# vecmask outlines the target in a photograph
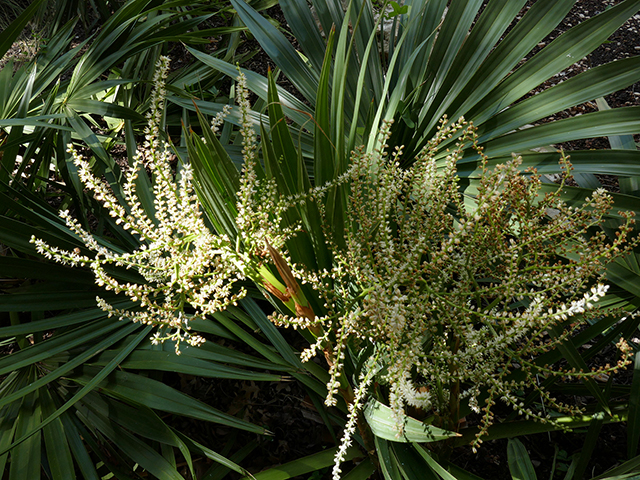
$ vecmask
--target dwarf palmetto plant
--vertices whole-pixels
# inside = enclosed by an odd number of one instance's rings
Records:
[[[539,1],[521,22],[507,43],[488,55],[476,55],[476,48],[487,54],[501,36],[495,29],[504,31],[523,2],[488,2],[482,22],[475,22],[473,41],[463,41],[482,3],[475,1],[454,1],[447,11],[447,2],[410,2],[411,10],[386,20],[402,24],[381,58],[374,54],[373,17],[369,4],[352,6],[345,22],[341,2],[317,2],[316,9],[322,28],[311,14],[306,3],[282,1],[282,6],[304,52],[302,58],[267,21],[242,3],[235,4],[244,20],[278,65],[306,97],[311,108],[281,90],[278,97],[274,82],[246,72],[248,84],[268,103],[269,118],[261,126],[262,158],[255,166],[257,179],[268,178],[273,182],[264,184],[267,192],[276,188],[282,198],[290,197],[297,207],[282,212],[283,221],[277,225],[277,230],[296,229],[296,237],[286,237],[284,245],[259,243],[251,253],[263,259],[258,265],[268,270],[267,262],[271,259],[285,285],[264,275],[253,277],[285,312],[287,308],[305,318],[325,316],[324,299],[308,285],[297,285],[294,274],[305,279],[304,272],[332,271],[336,265],[330,246],[335,245],[336,252],[347,247],[347,228],[352,220],[346,211],[348,192],[342,182],[349,169],[350,150],[360,144],[365,144],[365,154],[372,154],[377,147],[377,137],[384,120],[393,119],[390,142],[407,143],[403,157],[408,166],[437,132],[440,116],[433,115],[431,132],[422,124],[433,105],[443,105],[443,112],[456,120],[461,113],[472,119],[479,129],[481,145],[488,146],[486,134],[496,128],[496,141],[484,152],[489,156],[488,165],[510,161],[512,152],[524,153],[526,149],[585,135],[615,135],[636,131],[637,123],[633,110],[624,110],[621,115],[598,115],[588,120],[558,123],[553,130],[539,127],[529,130],[530,135],[509,132],[574,102],[599,96],[636,78],[638,65],[632,60],[613,65],[560,88],[551,89],[544,102],[529,101],[517,111],[509,95],[519,97],[563,67],[572,57],[567,57],[566,47],[573,56],[596,46],[638,9],[638,2],[622,2],[607,14],[590,20],[565,38],[517,75],[505,79],[523,55],[523,50],[528,51],[559,21],[573,2]],[[354,435],[357,441],[367,445],[374,444],[380,460],[380,469],[387,478],[423,478],[427,471],[444,478],[470,478],[465,473],[442,458],[436,464],[434,453],[410,442],[432,442],[452,435],[415,419],[403,417],[404,437],[398,438],[398,422],[390,408],[378,401],[370,401],[364,411],[365,424]],[[235,136],[227,122],[219,142],[206,128],[202,133],[206,143],[196,134],[186,142],[200,197],[209,220],[218,234],[226,234],[234,246],[243,238],[236,224],[238,213],[237,192],[241,190],[241,177],[232,161],[242,159],[237,147],[225,144]],[[572,367],[579,369],[595,354],[615,340],[632,337],[638,321],[630,315],[622,324],[613,318],[592,318],[592,324],[569,341],[541,356],[539,365],[552,364],[564,355]],[[575,391],[595,397],[599,405],[582,417],[563,415],[556,417],[554,425],[541,426],[525,420],[488,429],[488,439],[559,427],[590,424],[593,411],[598,410],[601,419],[592,424],[595,434],[603,422],[630,418],[632,425],[638,423],[637,401],[628,408],[617,409],[609,401],[609,396],[592,381],[585,380]],[[38,232],[49,244],[74,252],[83,245],[48,208],[33,199],[27,190],[18,190],[20,202],[9,199],[13,211],[25,206],[31,221],[56,227],[53,234]],[[305,369],[313,375],[298,375],[299,379],[316,391],[314,395],[327,395],[313,376],[328,382],[327,374],[310,361],[302,368],[260,313],[249,303],[244,306],[252,313],[251,319],[232,309],[227,313],[255,328],[260,328],[289,364]],[[633,279],[634,263],[626,257],[617,271],[608,270],[616,285],[599,303],[609,307],[633,309],[636,294]],[[459,184],[471,197],[464,197],[467,208],[474,209],[474,196],[485,159],[468,142],[456,169],[462,178]],[[370,379],[366,375],[358,382],[358,373],[372,356],[372,348],[344,348],[346,376],[337,377],[354,386],[365,385]],[[12,220],[3,219],[5,243],[17,252],[33,252],[28,242],[33,229]],[[279,468],[279,479],[333,464],[334,451]],[[43,413],[27,401],[15,415],[9,417],[2,427],[10,430],[19,423],[19,433],[25,432],[27,422],[38,426]],[[227,315],[218,314],[214,323],[191,321],[193,329],[231,336],[244,334]],[[537,166],[542,173],[556,172],[559,154],[522,154],[523,164]],[[23,311],[25,302],[38,298],[43,301],[32,308],[52,307],[51,298],[63,302],[64,297],[53,295],[49,297],[5,297],[7,304],[4,308]],[[595,172],[603,162],[596,152],[591,158],[579,152],[572,157],[579,174]],[[12,465],[37,467],[27,458],[40,458],[40,444],[23,443]],[[620,173],[633,177],[635,152],[613,153]],[[235,66],[193,50],[199,59],[231,76],[236,76]],[[375,460],[366,458],[349,475],[353,478],[366,478],[374,468]],[[33,332],[35,328],[50,329],[52,322],[43,322],[35,326],[20,326],[6,332],[9,337]],[[106,455],[101,449],[105,443],[96,442],[92,448],[112,470],[126,463],[114,464],[111,450]],[[25,353],[25,365],[33,365],[35,348],[45,352],[51,345],[48,338]],[[249,337],[244,337],[272,362],[279,364],[273,349],[252,341]],[[629,457],[636,455],[639,430],[629,429]],[[469,111],[485,98],[495,110],[487,109],[486,118]],[[224,106],[196,100],[201,112],[217,114]],[[95,364],[99,375],[102,367],[113,370],[121,358],[106,355],[105,362]],[[564,199],[573,203],[593,194],[565,187],[563,191],[575,194]],[[41,276],[58,279],[59,270],[50,265],[46,272],[34,267],[34,278]],[[437,167],[446,164],[444,148],[456,145],[454,137],[450,146],[444,141],[435,156]],[[633,205],[633,200],[618,196],[612,215]],[[89,391],[100,383],[88,368],[82,380]],[[115,442],[128,436],[104,427],[101,436]],[[470,442],[478,431],[460,429],[461,437],[450,442]],[[327,191],[317,191],[321,204],[312,201],[308,190],[331,185]],[[522,396],[523,409],[531,408],[538,395]],[[95,291],[82,296],[73,295],[73,301],[83,298],[87,305],[94,303]],[[18,263],[3,262],[4,269],[16,268],[31,265],[20,258]],[[193,101],[172,97],[172,103],[192,109]],[[545,387],[551,391],[559,389],[555,377],[545,379]],[[148,450],[133,441],[136,456],[143,459]],[[579,352],[580,345],[598,338],[597,343],[587,352]],[[131,310],[132,304],[116,305],[116,297],[105,298],[121,310]],[[75,461],[85,466],[91,463],[73,449]],[[580,456],[577,468],[584,470],[589,454]],[[106,392],[120,399],[125,387]],[[135,325],[111,320],[111,324],[134,329]],[[634,466],[631,462],[615,472],[622,475]],[[240,116],[232,113],[227,119],[240,125]],[[128,238],[125,232],[114,227],[120,237],[116,243]],[[498,112],[518,114],[513,118],[497,117]],[[332,22],[338,26],[339,36],[330,34]],[[282,111],[283,105],[292,122],[289,128]],[[520,454],[518,443],[512,442],[509,450]],[[141,342],[151,333],[139,329]],[[130,275],[129,283],[142,281],[139,276]],[[88,142],[97,152],[101,148],[98,142]],[[310,325],[313,332],[319,337],[324,333]],[[428,88],[427,94],[417,93],[418,87]],[[58,303],[64,309],[72,304],[67,296],[67,303]],[[56,392],[67,394],[65,383]],[[157,457],[151,456],[152,460],[140,465],[153,465]],[[56,319],[64,325],[70,320],[65,317]],[[193,349],[186,346],[180,359]],[[93,308],[92,314],[100,318],[101,312]],[[88,319],[80,315],[75,319],[81,323]],[[178,442],[163,436],[171,446]],[[468,407],[462,402],[460,417]],[[326,286],[318,290],[330,293],[331,289]],[[81,434],[69,438],[91,438]],[[132,242],[126,248],[133,249],[138,246]],[[68,155],[69,165],[73,165],[73,157]],[[347,387],[344,391],[347,400],[350,394]],[[584,453],[593,447],[585,444]],[[210,348],[206,342],[199,350]],[[67,418],[65,409],[59,418]],[[367,427],[374,435],[368,438]],[[155,430],[154,440],[161,438]],[[558,188],[543,186],[541,190]],[[410,136],[410,143],[401,134]],[[74,183],[81,190],[82,182]],[[361,65],[360,58],[369,60]],[[289,258],[281,257],[287,251]]]
[[[275,179],[281,196],[307,195],[309,189],[334,182],[350,168],[350,151],[363,144],[365,156],[376,151],[384,123],[392,120],[387,144],[402,147],[401,166],[408,169],[440,128],[439,121],[446,115],[452,123],[462,116],[476,126],[478,152],[470,141],[463,146],[456,168],[465,208],[474,211],[484,169],[511,162],[513,152],[519,156],[519,169],[536,168],[539,174],[558,173],[562,154],[549,145],[594,136],[609,136],[614,150],[570,152],[576,186],[564,186],[557,196],[573,209],[591,203],[598,183],[594,173],[620,175],[621,194],[612,194],[614,203],[606,218],[605,233],[612,236],[625,210],[639,210],[633,185],[638,174],[638,151],[626,147],[630,134],[640,131],[638,107],[623,108],[537,125],[539,120],[582,102],[594,100],[640,79],[640,59],[635,57],[594,68],[521,101],[529,92],[595,49],[640,8],[639,0],[625,0],[569,30],[535,54],[530,54],[567,14],[575,1],[537,1],[521,16],[524,1],[409,1],[389,15],[377,15],[369,2],[353,1],[346,8],[338,1],[308,3],[296,0],[282,0],[280,4],[297,44],[296,48],[276,29],[243,1],[233,1],[239,16],[277,66],[305,99],[305,103],[276,85],[274,80],[243,70],[250,88],[267,106],[264,118],[254,114],[260,127],[264,176]],[[300,222],[303,230],[286,243],[290,262],[302,271],[334,271],[334,250],[345,249],[349,222],[349,190],[338,183],[317,204],[308,201],[283,217],[286,227]],[[216,230],[236,238],[234,193],[239,189],[239,176],[234,165],[242,162],[239,150],[229,143],[229,133],[207,150],[194,136],[189,151],[202,203]],[[562,360],[577,370],[585,370],[593,357],[620,338],[632,339],[638,325],[638,316],[626,315],[620,323],[615,316],[589,319],[589,327],[540,357],[543,366]],[[629,419],[627,464],[616,471],[617,475],[630,471],[638,449],[639,375],[631,389],[622,389],[631,401],[628,408],[613,405],[610,393],[588,377],[569,388],[596,399],[589,412],[602,411],[603,419],[592,424],[592,434],[574,465],[577,472],[584,472],[602,422]],[[388,426],[396,423],[384,405],[364,409],[386,478],[418,478],[412,465],[428,463],[441,478],[451,478],[420,448],[400,443]],[[639,304],[637,255],[631,252],[606,265],[606,278],[611,287],[600,304],[632,312]],[[503,438],[553,427],[537,427],[525,420],[489,429],[489,438]],[[441,142],[432,154],[437,170],[444,171],[449,153],[464,130]],[[299,287],[309,307],[321,317],[327,313],[323,303],[306,283]],[[192,50],[196,57],[214,69],[235,78],[236,67]],[[371,354],[370,350],[346,348],[347,368],[360,367]],[[405,441],[427,441],[424,431],[408,420]],[[579,426],[591,423],[591,415],[582,417],[560,416],[559,424]],[[199,111],[212,115],[221,112],[221,106],[196,100]],[[471,441],[478,431],[467,427],[451,446]],[[570,391],[554,378],[546,378],[544,387],[554,392]],[[543,175],[539,188],[542,195],[557,190]],[[538,397],[534,393],[521,398],[525,409],[531,407]],[[379,34],[384,23],[394,23],[386,40]],[[453,465],[440,458],[440,466],[462,475]],[[287,295],[273,294],[274,301],[287,300]],[[241,119],[231,114],[227,120],[238,125]],[[581,346],[595,341],[588,351]],[[189,109],[186,101],[174,100]],[[511,452],[521,451],[512,443]]]

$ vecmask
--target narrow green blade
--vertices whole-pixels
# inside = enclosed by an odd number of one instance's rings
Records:
[[[306,474],[332,466],[334,462],[334,458],[338,448],[338,446],[318,453],[306,456],[296,460],[267,470],[250,476],[244,477],[240,480],[286,480],[293,477]],[[363,455],[357,447],[350,447],[347,451],[345,457],[345,462]]]
[[[627,455],[630,460],[637,454],[640,441],[640,352],[636,352],[635,356],[633,376],[631,387],[631,393],[629,399],[629,416],[627,426]]]
[[[528,453],[525,447],[520,440],[514,438],[508,440],[507,451],[509,467],[513,480],[537,480],[536,474]]]
[[[402,435],[398,434],[397,423],[392,414],[391,409],[377,400],[372,398],[367,403],[364,408],[363,414],[371,428],[372,432],[378,437],[394,442],[408,443],[412,442],[419,443],[426,443],[439,441],[458,436],[459,434],[447,431],[431,425],[426,424],[408,416],[403,420],[404,431]]]

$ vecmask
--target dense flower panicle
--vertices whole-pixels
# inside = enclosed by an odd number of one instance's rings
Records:
[[[341,376],[347,345],[373,343],[385,374],[377,374],[377,381],[387,384],[390,405],[401,436],[406,406],[431,410],[445,422],[453,406],[465,399],[473,410],[484,415],[476,444],[492,422],[491,406],[499,399],[526,417],[549,422],[547,416],[525,407],[514,392],[529,388],[538,391],[548,407],[564,413],[579,413],[579,409],[559,402],[540,387],[537,375],[591,376],[621,368],[629,361],[628,345],[619,343],[622,358],[618,364],[585,373],[535,365],[535,359],[564,341],[580,325],[579,316],[596,315],[596,302],[607,292],[599,277],[604,265],[638,241],[628,242],[634,221],[628,213],[616,239],[610,243],[602,233],[586,235],[589,230],[600,225],[613,204],[610,197],[600,189],[579,210],[560,202],[560,189],[542,196],[540,177],[534,172],[520,173],[521,158],[489,170],[485,157],[478,191],[472,204],[467,203],[458,186],[457,167],[465,144],[471,143],[481,156],[473,127],[462,119],[448,126],[444,118],[439,131],[408,170],[399,168],[402,147],[389,154],[386,143],[390,124],[384,126],[380,147],[372,152],[354,151],[349,170],[332,184],[349,183],[350,195],[345,250],[333,245],[334,265],[332,271],[312,272],[299,265],[290,265],[299,282],[311,284],[325,301],[326,315],[312,319],[277,314],[271,317],[279,325],[290,325],[296,328],[323,325],[324,331],[301,356],[305,362],[331,344],[326,404],[333,406],[342,387]],[[276,237],[283,212],[296,202],[278,203],[276,187],[245,171],[243,222],[238,222],[246,237],[271,239],[284,249],[286,237]],[[340,478],[340,464],[350,442],[372,370],[361,371],[368,380],[359,385],[350,404],[349,418],[333,471],[335,480]],[[442,162],[436,159],[441,144],[456,134],[460,139]],[[315,198],[322,212],[322,198],[326,191],[320,186],[306,198]],[[260,204],[272,206],[263,209],[249,198],[259,192]],[[481,392],[490,393],[484,407],[479,404]],[[561,166],[569,173],[571,166],[563,156]],[[510,375],[519,368],[521,376]]]
[[[178,175],[174,175],[170,162],[172,157],[171,147],[162,137],[160,127],[163,115],[166,78],[169,66],[169,58],[161,57],[157,65],[144,143],[134,159],[123,187],[125,206],[116,198],[108,184],[93,174],[90,164],[69,144],[69,149],[78,168],[80,179],[119,224],[138,238],[141,246],[132,252],[116,251],[98,240],[65,211],[60,214],[70,228],[94,255],[90,256],[73,251],[65,251],[36,238],[32,239],[40,253],[57,261],[75,266],[89,266],[93,271],[97,284],[108,290],[125,295],[140,305],[140,309],[134,311],[117,309],[101,298],[97,299],[98,305],[111,316],[161,327],[152,338],[153,343],[174,340],[177,354],[182,340],[194,346],[200,345],[205,339],[190,331],[189,319],[210,314],[234,304],[245,295],[245,291],[234,287],[236,281],[244,278],[235,248],[226,236],[212,234],[203,220],[199,203],[192,184],[192,172],[189,165],[182,165]],[[153,176],[154,212],[149,212],[143,207],[137,192],[137,179],[143,168],[148,168]],[[136,270],[145,279],[142,283],[123,282],[107,271],[110,266]]]
[[[346,248],[335,252],[335,270],[321,274],[297,268],[300,281],[312,284],[324,298],[329,311],[323,318],[325,329],[332,332],[337,362],[331,366],[327,402],[332,404],[339,385],[340,355],[349,341],[352,345],[374,343],[386,372],[376,379],[388,386],[390,406],[398,422],[400,436],[406,406],[431,410],[445,421],[454,403],[465,397],[473,410],[484,413],[481,435],[492,422],[491,406],[500,399],[522,414],[546,422],[547,417],[524,407],[513,392],[529,388],[539,391],[549,408],[575,414],[577,410],[554,399],[538,385],[536,374],[586,376],[613,371],[629,362],[626,344],[621,342],[622,361],[588,373],[537,366],[534,359],[563,342],[580,324],[580,317],[598,314],[596,302],[606,294],[607,286],[600,283],[604,264],[638,242],[629,239],[634,221],[630,212],[612,242],[602,233],[586,235],[589,230],[600,225],[613,204],[610,197],[600,189],[580,209],[569,207],[560,200],[560,189],[542,196],[540,176],[534,172],[520,173],[520,157],[490,170],[477,144],[474,128],[462,119],[449,125],[444,119],[435,138],[426,146],[409,170],[399,167],[400,147],[390,154],[386,145],[388,124],[380,146],[375,152],[355,151],[352,157]],[[484,159],[480,182],[473,202],[466,201],[459,188],[456,165],[469,142]],[[441,143],[457,134],[459,139],[443,161],[436,159]],[[478,400],[482,390],[490,393],[483,408]],[[305,360],[319,349],[316,345],[302,355]],[[570,172],[570,163],[563,157],[561,167]],[[521,375],[510,375],[519,368]]]

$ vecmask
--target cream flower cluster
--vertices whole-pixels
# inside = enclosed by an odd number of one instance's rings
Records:
[[[408,405],[435,414],[436,422],[448,429],[457,429],[456,412],[462,399],[483,416],[480,436],[492,422],[491,406],[500,399],[521,414],[546,422],[548,418],[524,406],[513,392],[531,389],[539,391],[550,408],[573,414],[576,410],[554,399],[539,386],[536,375],[588,376],[616,370],[628,362],[629,353],[624,340],[619,346],[623,359],[617,364],[586,373],[538,366],[534,360],[563,341],[588,317],[597,315],[597,301],[605,295],[607,287],[599,282],[603,265],[638,241],[629,241],[633,220],[630,213],[612,243],[603,234],[587,235],[587,231],[601,224],[611,205],[611,198],[599,190],[579,209],[567,206],[558,198],[562,184],[556,192],[541,195],[541,180],[535,172],[519,173],[520,158],[490,169],[477,143],[474,128],[462,119],[450,125],[444,119],[435,138],[427,145],[409,169],[400,168],[401,147],[389,154],[387,124],[380,147],[373,152],[357,151],[352,156],[346,249],[334,251],[335,267],[331,272],[296,271],[301,281],[312,284],[325,301],[328,311],[322,319],[326,331],[331,331],[335,363],[331,366],[327,402],[332,405],[339,390],[345,349],[374,343],[384,370],[375,380],[386,385],[390,407],[397,420],[398,434],[402,436],[404,412]],[[481,178],[473,200],[462,195],[456,167],[469,143],[484,160]],[[307,360],[329,337],[324,335],[302,355]],[[440,157],[444,142],[450,145],[446,158]],[[561,166],[569,172],[570,164],[563,158]],[[356,392],[358,399],[363,395],[361,385]],[[299,320],[291,317],[288,322],[294,326]],[[278,317],[278,321],[287,325],[287,318]]]
[[[60,213],[67,225],[82,241],[92,254],[84,256],[79,249],[66,251],[33,237],[38,252],[48,258],[74,266],[89,266],[93,271],[97,284],[107,290],[123,294],[139,304],[139,310],[118,310],[101,298],[97,298],[98,305],[111,316],[160,327],[151,339],[154,343],[173,340],[178,354],[181,341],[197,346],[205,340],[190,331],[189,320],[219,311],[236,302],[245,295],[244,289],[234,287],[235,282],[244,278],[241,261],[234,247],[226,236],[212,234],[205,224],[197,197],[192,186],[192,172],[189,165],[181,165],[178,175],[174,175],[171,163],[172,155],[171,146],[161,138],[160,126],[162,121],[166,80],[169,64],[168,57],[161,57],[157,65],[144,143],[134,159],[123,188],[124,204],[113,194],[110,186],[94,174],[89,163],[69,144],[69,150],[78,168],[80,178],[114,220],[138,239],[141,245],[132,252],[119,251],[103,243],[86,230],[66,210]],[[138,177],[145,167],[153,174],[153,211],[146,210],[141,203],[138,188]],[[121,281],[115,268],[135,270],[144,279],[139,282]]]

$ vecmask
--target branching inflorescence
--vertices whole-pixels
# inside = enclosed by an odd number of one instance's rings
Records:
[[[536,375],[591,376],[616,370],[629,363],[630,347],[622,340],[617,344],[622,353],[620,362],[587,372],[537,365],[536,358],[563,343],[589,317],[603,316],[595,304],[608,290],[601,277],[604,265],[638,242],[629,238],[634,224],[633,213],[622,213],[623,223],[611,243],[602,232],[592,233],[612,208],[611,196],[598,189],[582,208],[574,209],[558,199],[565,180],[556,190],[543,196],[540,176],[534,171],[520,173],[520,157],[490,169],[476,142],[475,128],[462,119],[448,126],[445,118],[435,138],[427,145],[409,169],[400,168],[401,147],[388,154],[386,127],[380,147],[372,152],[354,151],[350,173],[350,196],[345,250],[334,246],[334,270],[317,273],[296,268],[301,281],[311,283],[324,299],[328,312],[323,319],[325,330],[331,332],[335,362],[330,369],[328,404],[335,402],[345,349],[373,343],[379,360],[377,381],[388,385],[389,402],[401,435],[406,406],[433,412],[439,425],[457,431],[459,404],[465,398],[472,410],[483,414],[477,444],[493,420],[492,406],[500,399],[525,417],[549,422],[548,416],[526,407],[514,393],[528,389],[538,391],[549,407],[563,413],[578,413],[578,409],[557,401],[541,388]],[[471,144],[483,160],[480,182],[472,198],[462,194],[456,168],[466,145]],[[442,143],[458,135],[458,141],[445,158],[439,158]],[[298,318],[278,318],[280,324],[297,324]],[[560,166],[569,174],[571,166],[563,155]],[[328,340],[325,336],[309,349],[310,354]]]
[[[61,213],[68,226],[94,254],[91,258],[76,251],[64,251],[33,237],[32,241],[40,253],[57,261],[75,266],[89,266],[94,272],[97,284],[108,290],[124,294],[139,304],[140,308],[133,311],[116,309],[100,297],[97,304],[110,315],[160,327],[152,338],[155,343],[170,340],[174,340],[177,354],[182,340],[197,346],[204,341],[202,337],[190,332],[189,319],[222,310],[245,295],[244,289],[234,289],[234,282],[244,277],[237,253],[226,236],[212,234],[203,221],[200,206],[192,185],[192,173],[189,165],[182,165],[179,177],[173,173],[170,161],[172,155],[170,145],[162,139],[160,131],[165,93],[164,86],[169,65],[169,59],[162,56],[158,63],[144,143],[134,160],[123,189],[126,206],[120,203],[106,182],[94,175],[88,162],[79,155],[72,145],[68,145],[82,181],[115,220],[139,240],[141,246],[132,252],[119,252],[104,245],[88,232],[66,211]],[[136,180],[141,170],[146,167],[153,173],[153,212],[146,211],[141,204]],[[139,283],[122,282],[106,270],[111,266],[136,270],[145,280]]]
[[[271,319],[279,324],[312,329],[318,341],[301,354],[305,361],[323,350],[330,361],[327,405],[334,405],[340,392],[349,404],[349,417],[333,475],[339,479],[340,464],[357,425],[357,417],[373,379],[385,386],[401,436],[406,406],[433,412],[442,427],[456,430],[461,399],[483,416],[477,443],[493,421],[492,407],[499,399],[523,415],[547,422],[549,418],[525,406],[514,392],[530,389],[539,392],[547,405],[560,412],[574,413],[578,410],[551,397],[538,383],[537,375],[588,376],[616,370],[628,362],[629,348],[622,339],[618,345],[623,354],[618,364],[586,372],[537,364],[535,360],[564,341],[588,318],[602,315],[595,304],[608,291],[601,278],[603,266],[638,242],[630,239],[634,214],[621,212],[623,221],[613,242],[597,229],[613,206],[607,193],[599,189],[577,210],[559,200],[564,183],[543,196],[540,176],[534,171],[520,173],[520,158],[490,168],[477,143],[474,127],[463,120],[449,124],[444,118],[436,135],[409,168],[400,168],[401,146],[389,153],[389,123],[384,126],[379,147],[373,151],[358,150],[352,153],[350,168],[333,182],[286,199],[279,197],[275,179],[258,180],[258,143],[251,123],[244,76],[238,78],[238,103],[242,119],[244,165],[237,200],[238,241],[234,245],[223,235],[210,232],[203,221],[189,166],[183,165],[177,180],[169,163],[171,148],[160,136],[167,59],[160,60],[145,142],[126,178],[123,206],[106,183],[94,175],[89,164],[70,146],[82,180],[115,220],[141,241],[134,252],[117,252],[90,234],[67,211],[60,214],[94,256],[61,250],[33,237],[39,253],[60,262],[92,268],[97,284],[140,303],[135,311],[119,311],[100,298],[97,303],[112,316],[161,326],[153,341],[175,340],[177,352],[182,339],[195,346],[205,340],[189,331],[188,318],[211,314],[233,304],[246,293],[233,285],[246,277],[271,291],[275,289],[259,271],[271,257],[287,286],[280,299],[294,297],[296,315],[276,314]],[[350,189],[344,248],[331,244],[334,260],[332,270],[316,271],[291,263],[286,252],[287,241],[296,233],[296,227],[283,228],[282,217],[288,208],[313,199],[322,213],[325,192],[339,183]],[[373,355],[358,374],[359,384],[345,395],[344,361],[347,348],[373,345]],[[463,194],[456,167],[469,144],[483,161],[479,183]],[[154,212],[149,212],[141,205],[136,179],[145,166],[153,173]],[[310,284],[324,301],[326,311],[320,317],[299,302],[297,282]],[[106,270],[111,266],[137,270],[145,282],[124,284]],[[571,166],[563,154],[561,164],[569,177]],[[445,142],[451,148],[443,155]],[[214,131],[221,119],[213,121]]]

